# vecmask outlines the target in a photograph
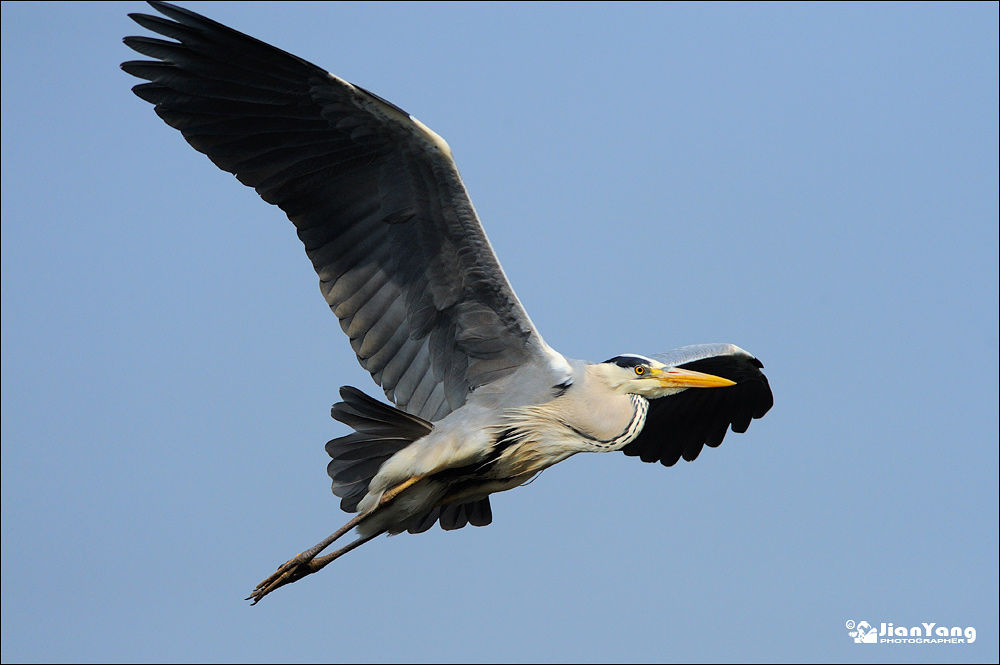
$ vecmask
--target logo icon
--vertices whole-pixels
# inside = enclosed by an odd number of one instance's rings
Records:
[[[940,626],[936,623],[921,623],[920,625],[906,626],[883,622],[878,630],[866,621],[847,620],[845,624],[849,635],[855,643],[880,644],[971,644],[976,641],[976,628],[972,626]]]
[[[862,621],[856,624],[852,619],[845,624],[849,631],[849,635],[854,638],[854,643],[878,643],[878,635],[877,630],[866,621]]]

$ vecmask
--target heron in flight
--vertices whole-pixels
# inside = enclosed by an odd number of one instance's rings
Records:
[[[619,354],[599,364],[565,358],[545,343],[511,288],[477,217],[446,141],[397,106],[306,61],[190,11],[162,2],[149,2],[161,15],[129,14],[141,26],[168,39],[128,36],[124,44],[153,60],[125,61],[123,70],[146,81],[132,89],[197,150],[288,214],[319,277],[320,287],[359,359],[394,407],[345,386],[331,416],[356,431],[326,443],[333,489],[343,510],[357,515],[328,538],[293,558],[255,588],[249,599],[255,603],[273,590],[315,572],[343,554],[384,533],[423,532],[437,522],[446,530],[491,523],[490,495],[523,485],[543,470],[580,452],[619,452],[668,466],[697,457],[704,445],[719,446],[728,428],[741,433],[773,405],[771,390],[756,357],[729,343],[689,346],[662,355]],[[319,556],[330,544],[355,528],[359,538],[337,551]]]

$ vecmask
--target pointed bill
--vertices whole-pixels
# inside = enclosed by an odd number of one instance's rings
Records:
[[[664,388],[715,388],[736,385],[734,381],[721,377],[705,373],[674,367],[669,367],[656,371],[654,376]]]

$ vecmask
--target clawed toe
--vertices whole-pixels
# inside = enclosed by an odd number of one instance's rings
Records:
[[[311,564],[313,557],[300,554],[279,567],[276,572],[260,583],[246,600],[252,600],[252,605],[256,604],[265,596],[277,588],[296,581],[315,572],[319,569]]]

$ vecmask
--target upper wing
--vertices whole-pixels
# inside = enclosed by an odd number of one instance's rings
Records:
[[[666,466],[672,466],[682,457],[689,462],[696,459],[704,445],[715,447],[720,445],[728,428],[738,433],[746,432],[752,418],[762,418],[773,405],[773,396],[767,379],[760,370],[762,363],[744,350],[729,344],[712,344],[685,347],[653,357],[666,364],[715,375],[735,381],[736,385],[723,388],[690,388],[670,396],[650,400],[648,415],[640,435],[621,450],[628,456],[638,456],[645,462],[659,461]]]
[[[126,45],[159,61],[123,62],[124,71],[150,82],[132,88],[166,123],[182,132],[189,144],[288,214],[320,278],[321,289],[366,370],[400,409],[433,421],[462,406],[470,390],[508,375],[534,355],[545,357],[546,348],[512,290],[481,227],[446,143],[421,123],[392,104],[297,57],[189,11],[161,2],[149,3],[171,20],[144,14],[129,15],[141,26],[177,41],[127,36]]]

